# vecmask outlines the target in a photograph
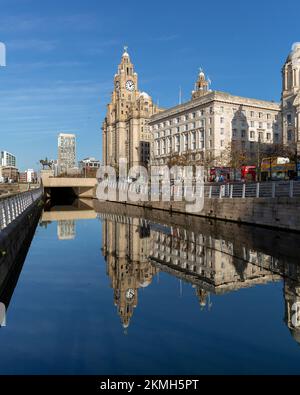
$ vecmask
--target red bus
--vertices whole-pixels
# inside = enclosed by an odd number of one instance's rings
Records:
[[[211,168],[210,171],[210,176],[209,181],[212,182],[216,182],[237,181],[241,181],[252,182],[256,181],[256,167],[254,166],[243,166],[239,169],[233,169],[229,167],[221,167]]]
[[[256,180],[256,167],[254,166],[242,166],[241,169],[241,179],[242,181],[255,182]]]

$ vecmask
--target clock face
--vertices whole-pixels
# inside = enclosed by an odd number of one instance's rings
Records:
[[[135,88],[134,82],[130,80],[129,79],[126,83],[126,88],[127,90],[132,92]]]
[[[126,293],[126,298],[129,300],[133,299],[133,298],[135,295],[135,291],[132,289],[128,289]]]

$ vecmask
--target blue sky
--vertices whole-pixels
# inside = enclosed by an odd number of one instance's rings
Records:
[[[78,159],[88,156],[101,157],[101,125],[113,85],[113,77],[121,57],[123,44],[128,44],[131,58],[139,75],[140,89],[147,92],[165,108],[178,104],[178,90],[182,87],[184,99],[188,101],[199,67],[203,67],[212,80],[212,88],[250,97],[279,101],[281,88],[281,68],[293,42],[300,41],[300,4],[298,0],[279,2],[264,0],[245,2],[238,0],[216,1],[179,0],[126,1],[66,0],[62,1],[0,0],[0,40],[7,45],[7,67],[0,68],[0,148],[16,153],[19,169],[38,168],[38,160],[45,157],[57,158],[57,135],[60,131],[77,133]]]

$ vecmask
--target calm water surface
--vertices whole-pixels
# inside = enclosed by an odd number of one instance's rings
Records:
[[[38,226],[8,308],[6,327],[0,328],[0,374],[216,374],[241,373],[300,374],[300,354],[298,326],[292,324],[293,306],[300,298],[300,277],[297,266],[297,237],[269,231],[230,225],[218,225],[202,220],[188,226],[180,218],[169,221],[147,218],[137,218],[131,213],[123,215],[115,207],[94,210],[88,208],[75,211],[69,207],[56,207],[44,213]]]

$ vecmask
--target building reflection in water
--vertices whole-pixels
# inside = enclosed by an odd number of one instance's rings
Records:
[[[58,239],[61,240],[72,240],[76,238],[76,229],[75,220],[61,220],[57,222],[57,231]]]
[[[133,219],[121,221],[120,222],[112,221],[103,221],[102,234],[102,250],[106,263],[107,273],[111,281],[111,285],[114,290],[114,303],[117,308],[125,333],[129,326],[134,310],[137,306],[138,302],[138,289],[147,287],[151,284],[153,277],[159,270],[149,262],[150,238],[150,230],[149,226],[139,226],[139,219]]]
[[[167,226],[136,218],[114,214],[98,213],[103,222],[102,241],[103,251],[107,267],[107,273],[111,280],[111,285],[114,290],[114,301],[125,330],[129,325],[134,311],[138,303],[138,288],[149,286],[157,272],[162,271],[177,277],[181,281],[191,284],[195,290],[195,295],[198,299],[201,309],[211,308],[210,295],[214,294],[218,295],[262,284],[283,280],[286,312],[285,321],[295,340],[300,344],[300,321],[296,313],[296,308],[300,313],[300,269],[297,262],[290,262],[260,251],[256,251],[239,243],[235,240],[229,241],[217,236],[198,232],[178,226]]]
[[[73,240],[76,236],[76,221],[82,219],[95,219],[99,217],[102,221],[102,251],[106,264],[106,268],[114,293],[114,303],[126,334],[138,302],[138,296],[140,288],[147,288],[152,283],[154,276],[161,271],[176,277],[182,282],[189,283],[193,287],[201,309],[212,309],[211,294],[219,295],[262,284],[283,280],[285,304],[285,322],[295,340],[300,344],[300,269],[297,252],[287,257],[286,251],[290,251],[290,248],[284,249],[285,253],[271,244],[279,238],[276,232],[275,239],[270,242],[273,235],[269,232],[256,249],[252,233],[257,231],[250,227],[243,227],[243,234],[239,233],[241,228],[234,224],[230,226],[236,231],[229,235],[219,226],[214,231],[206,225],[207,219],[196,229],[192,226],[184,226],[180,218],[171,224],[156,224],[157,215],[152,214],[145,219],[138,218],[130,212],[121,214],[113,210],[94,210],[92,201],[76,201],[70,206],[51,206],[43,212],[41,224],[45,226],[53,221],[57,222],[57,232],[59,240]],[[282,246],[298,245],[296,238],[290,241],[288,233],[282,232],[279,239]]]
[[[285,279],[284,284],[285,309],[285,321],[295,341],[300,345],[300,280],[296,281],[289,279]]]
[[[97,215],[93,208],[92,201],[89,199],[74,199],[71,205],[59,205],[51,203],[51,201],[48,202],[42,215],[41,222],[41,226],[46,226],[50,223],[55,222],[57,223],[57,236],[59,240],[74,240],[76,237],[76,221],[86,219],[96,219]]]

